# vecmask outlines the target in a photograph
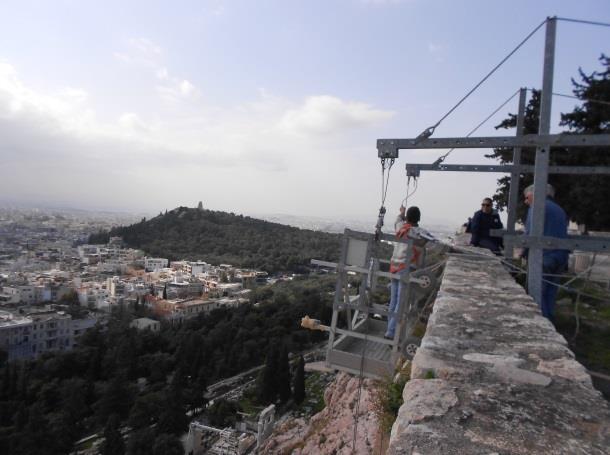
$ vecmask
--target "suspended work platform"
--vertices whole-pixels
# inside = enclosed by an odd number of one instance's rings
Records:
[[[312,260],[312,264],[337,270],[337,280],[334,297],[332,318],[329,325],[323,325],[320,321],[304,317],[300,325],[309,329],[326,331],[329,335],[325,364],[327,368],[373,378],[381,378],[393,374],[396,364],[400,357],[412,357],[419,344],[419,337],[413,335],[413,331],[420,319],[422,311],[434,296],[442,265],[424,266],[417,270],[406,269],[399,275],[380,270],[386,268],[389,261],[379,256],[388,255],[388,242],[406,243],[408,248],[406,263],[410,263],[413,247],[416,242],[423,250],[425,239],[396,239],[393,235],[381,234],[379,239],[386,242],[378,242],[372,234],[345,229],[340,259],[338,263]],[[401,301],[397,313],[391,313],[386,302],[376,302],[376,293],[392,279],[402,281]],[[387,327],[387,318],[396,315],[397,323],[394,339],[384,338]]]

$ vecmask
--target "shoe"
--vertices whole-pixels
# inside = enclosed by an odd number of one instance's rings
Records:
[[[392,336],[384,335],[384,339],[392,340],[395,338]]]

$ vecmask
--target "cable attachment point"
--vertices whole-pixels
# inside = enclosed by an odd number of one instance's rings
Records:
[[[440,167],[440,166],[447,156],[449,154],[444,155],[440,156],[437,160],[432,163],[432,166],[436,167],[436,168]]]
[[[381,233],[382,228],[384,224],[384,219],[386,211],[386,208],[382,205],[380,208],[376,226],[375,227],[375,241],[379,241]]]
[[[416,144],[423,140],[427,139],[432,136],[435,130],[436,126],[432,126],[426,129],[415,138],[415,142]]]

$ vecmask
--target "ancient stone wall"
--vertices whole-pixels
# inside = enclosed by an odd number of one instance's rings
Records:
[[[497,259],[452,254],[448,260],[441,287],[422,344],[413,361],[412,378],[403,391],[404,402],[392,430],[388,454],[610,454],[610,412],[607,402],[592,386],[590,378],[583,366],[576,361],[565,340],[540,313],[535,303],[511,277]]]

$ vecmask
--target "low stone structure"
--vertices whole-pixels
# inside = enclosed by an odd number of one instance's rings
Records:
[[[610,410],[606,401],[592,386],[591,379],[582,365],[576,361],[565,340],[540,313],[535,303],[513,279],[497,259],[453,254],[448,260],[443,280],[422,344],[414,358],[411,378],[403,392],[404,402],[392,430],[388,454],[610,454]]]

